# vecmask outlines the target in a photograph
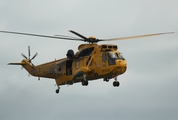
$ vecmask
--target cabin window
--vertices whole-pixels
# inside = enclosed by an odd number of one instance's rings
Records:
[[[108,46],[108,49],[112,49],[112,46]]]
[[[103,50],[104,49],[107,49],[107,46],[106,45],[102,45]]]
[[[57,70],[60,71],[61,71],[61,64],[59,64],[55,65],[57,66]]]
[[[78,69],[80,65],[80,63],[81,62],[77,61],[75,63],[75,68]]]
[[[72,61],[71,60],[67,60],[66,63],[66,75],[72,75]]]
[[[102,58],[102,62],[106,62],[107,59],[106,52],[103,52]]]
[[[117,50],[117,46],[113,46],[113,48]]]

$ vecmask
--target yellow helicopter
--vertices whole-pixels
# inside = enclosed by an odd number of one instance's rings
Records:
[[[169,34],[174,33],[172,32],[150,34],[135,36],[125,37],[121,38],[103,39],[97,39],[96,37],[92,36],[88,38],[74,31],[70,30],[70,32],[76,35],[81,38],[79,38],[61,35],[55,36],[41,35],[37,34],[33,34],[18,32],[4,31],[0,31],[0,32],[5,33],[17,34],[41,37],[53,38],[57,39],[70,40],[74,40],[87,42],[87,44],[82,44],[78,46],[78,50],[75,54],[73,50],[71,50],[71,49],[67,51],[66,58],[64,58],[35,66],[32,62],[32,60],[37,56],[37,52],[31,59],[30,56],[30,48],[28,45],[28,57],[26,57],[23,53],[21,54],[25,59],[18,63],[9,63],[9,65],[20,65],[26,69],[32,76],[36,76],[40,81],[40,77],[55,79],[56,82],[57,88],[55,92],[59,94],[60,87],[58,86],[63,85],[71,85],[75,83],[81,82],[82,86],[86,86],[90,83],[87,81],[96,80],[102,78],[104,82],[105,80],[107,83],[110,79],[114,78],[113,86],[117,88],[120,84],[118,80],[117,79],[118,76],[124,74],[127,68],[127,64],[125,59],[122,55],[118,50],[118,46],[113,44],[104,44],[98,45],[97,43],[102,41],[125,40],[139,38],[154,36],[158,35]]]

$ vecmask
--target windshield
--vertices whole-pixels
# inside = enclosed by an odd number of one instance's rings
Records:
[[[116,54],[113,52],[109,52],[110,57],[113,58],[117,58]]]
[[[124,60],[125,60],[121,53],[116,53],[117,57],[117,59]]]

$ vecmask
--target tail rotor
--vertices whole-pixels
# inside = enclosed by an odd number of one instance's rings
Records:
[[[22,52],[21,56],[28,60],[34,67],[34,63],[33,65],[32,61],[38,54],[37,52],[31,59],[30,56],[30,46],[28,46],[28,59],[27,56],[25,56]]]

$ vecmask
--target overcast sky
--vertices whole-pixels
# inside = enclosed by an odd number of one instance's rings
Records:
[[[0,120],[37,120],[41,119],[46,120],[54,120],[58,119],[63,120],[114,120],[118,119],[125,120],[177,120],[178,116],[178,38],[178,0],[86,0],[29,0],[0,0],[0,30],[5,30],[50,35],[62,34],[77,37],[67,30],[74,30],[88,37],[93,35],[99,38],[111,38],[162,32],[175,32],[175,34],[123,41],[101,42],[100,44],[105,44],[109,43],[118,45],[120,51],[127,60],[128,66],[126,73],[118,77],[120,84],[119,88],[112,87],[113,79],[107,83],[100,79],[96,81],[91,81],[87,87],[83,87],[80,83],[69,86],[62,86],[59,94],[54,93],[56,88],[54,80],[42,78],[39,82],[37,78],[32,76],[28,77],[28,73],[23,68],[21,71],[21,66],[8,66],[8,62],[19,62],[23,59],[21,55],[22,52],[27,55],[27,47],[31,45],[31,55],[38,51],[38,56],[32,61],[35,65],[58,59],[65,57],[67,50],[72,49],[76,52],[78,47],[82,42],[65,41],[52,39],[8,34],[0,33],[0,79]]]

